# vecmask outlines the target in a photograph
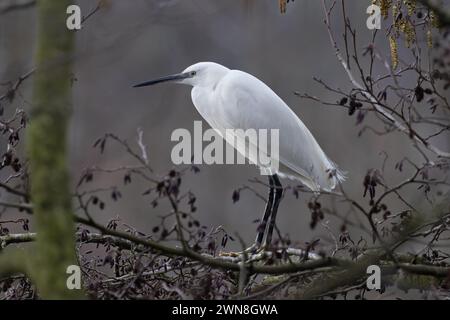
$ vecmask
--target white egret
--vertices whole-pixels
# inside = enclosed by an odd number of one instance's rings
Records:
[[[308,129],[283,100],[264,83],[250,74],[237,70],[231,70],[219,64],[211,62],[200,62],[188,67],[181,73],[167,76],[135,85],[134,87],[142,87],[169,81],[192,86],[191,97],[194,105],[202,117],[229,143],[234,146],[237,139],[237,151],[248,158],[252,162],[259,165],[255,157],[246,147],[245,137],[238,135],[224,135],[225,129],[254,129],[279,130],[279,164],[277,170],[271,167],[263,168],[269,171],[269,195],[264,214],[258,230],[256,239],[252,249],[259,249],[266,233],[265,246],[270,245],[276,217],[283,190],[279,177],[297,180],[313,191],[316,192],[333,190],[339,182],[345,179],[344,175],[326,155]]]

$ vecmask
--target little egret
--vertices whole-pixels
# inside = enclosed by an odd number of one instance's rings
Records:
[[[219,64],[211,62],[200,62],[188,67],[181,73],[167,76],[135,85],[134,87],[143,87],[169,81],[192,86],[191,97],[194,105],[200,114],[208,123],[226,141],[234,147],[236,139],[239,147],[235,147],[238,152],[246,157],[252,162],[258,165],[255,154],[251,154],[246,146],[245,137],[238,134],[222,134],[228,129],[254,129],[279,130],[279,157],[277,170],[271,167],[265,168],[269,173],[269,194],[262,220],[258,228],[255,244],[251,247],[251,251],[259,249],[265,236],[265,246],[270,246],[278,208],[283,193],[283,189],[279,177],[293,179],[299,181],[314,192],[327,191],[333,190],[337,184],[345,179],[344,175],[326,155],[308,129],[283,100],[264,83],[250,74],[237,70],[231,70]]]

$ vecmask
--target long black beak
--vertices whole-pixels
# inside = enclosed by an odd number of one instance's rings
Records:
[[[181,73],[167,76],[152,80],[137,84],[132,87],[136,88],[139,87],[143,87],[152,85],[165,82],[171,81],[180,80],[192,77],[191,73],[187,73]]]

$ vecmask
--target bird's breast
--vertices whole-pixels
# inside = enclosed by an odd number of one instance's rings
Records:
[[[204,120],[208,122],[209,125],[213,128],[219,129],[222,125],[216,121],[218,119],[217,114],[219,110],[217,108],[217,102],[212,91],[202,87],[194,87],[191,92],[192,101],[195,107]]]

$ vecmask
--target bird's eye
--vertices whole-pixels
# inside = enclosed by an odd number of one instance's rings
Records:
[[[190,76],[195,76],[196,75],[196,71],[192,71],[190,74],[192,75]]]

